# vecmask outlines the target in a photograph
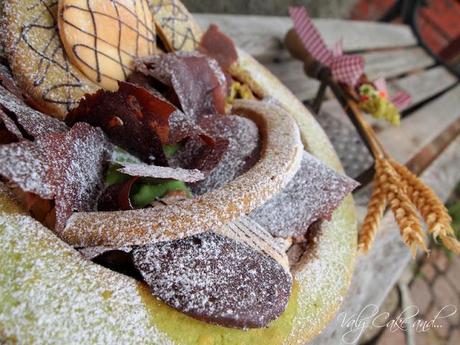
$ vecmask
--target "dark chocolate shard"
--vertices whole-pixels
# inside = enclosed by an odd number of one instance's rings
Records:
[[[218,27],[214,24],[211,24],[203,35],[200,42],[199,51],[215,59],[223,70],[228,72],[229,69],[232,64],[237,61],[238,57],[237,51],[234,43],[232,39],[220,31]]]
[[[202,194],[221,187],[249,169],[255,160],[251,158],[256,156],[259,151],[259,135],[257,125],[249,119],[234,115],[227,115],[229,116],[220,117],[212,121],[207,121],[206,131],[212,136],[222,138],[228,140],[228,146],[221,158],[205,179],[192,185],[192,191],[196,194]]]
[[[111,140],[115,144],[148,163],[154,162],[159,165],[166,165],[166,159],[163,152],[162,144],[170,143],[169,117],[177,109],[168,102],[155,96],[142,87],[119,81],[119,89],[115,92],[100,90],[94,94],[85,96],[77,108],[73,109],[67,116],[66,123],[72,125],[77,122],[87,122],[93,126],[102,128]]]
[[[86,124],[77,124],[67,132],[56,132],[36,137],[35,142],[25,141],[0,146],[0,175],[15,183],[24,191],[34,193],[42,198],[55,200],[56,216],[56,232],[62,231],[67,220],[73,212],[94,210],[95,202],[103,184],[104,163],[109,157],[109,151],[106,139],[103,132]]]
[[[16,138],[16,141],[20,139],[23,139],[23,135],[19,128],[13,120],[3,112],[0,107],[0,124],[3,124],[4,130],[8,131],[11,134]]]
[[[175,168],[141,164],[128,163],[124,163],[118,170],[120,172],[131,176],[144,177],[148,177],[160,179],[173,179],[185,182],[196,182],[204,179],[205,177],[203,173],[199,170],[195,169],[191,169]]]
[[[144,246],[133,250],[134,263],[149,286],[153,294],[174,308],[186,314],[203,321],[233,328],[245,328],[264,327],[281,315],[287,304],[291,292],[292,279],[289,273],[271,257],[265,256],[248,246],[223,236],[212,233],[205,233],[179,240]]]
[[[266,203],[252,212],[249,216],[261,225],[274,236],[280,237],[297,236],[304,235],[310,225],[317,220],[328,220],[334,211],[340,204],[343,199],[354,189],[358,186],[357,182],[346,176],[332,170],[319,160],[306,152],[304,152],[299,170],[284,190]]]
[[[17,85],[12,75],[10,70],[5,66],[1,64],[0,65],[0,85],[13,94],[18,98],[22,100],[24,100],[23,92],[22,91]]]
[[[137,70],[156,79],[173,88],[179,100],[182,110],[196,122],[194,123],[199,123],[202,116],[210,114],[225,114],[225,102],[227,94],[227,83],[226,78],[217,61],[199,53],[191,53],[177,52],[149,57],[137,61],[136,66]]]
[[[109,186],[103,191],[99,198],[97,207],[98,211],[130,210],[134,209],[130,197],[133,185],[139,179],[136,177],[132,177],[125,181],[120,182]]]
[[[69,130],[63,122],[51,117],[31,108],[23,102],[23,101],[7,90],[4,87],[0,86],[0,110],[1,110],[14,121],[18,129],[20,129],[22,133],[27,135],[31,139],[35,138],[35,137],[55,132],[63,132]]]

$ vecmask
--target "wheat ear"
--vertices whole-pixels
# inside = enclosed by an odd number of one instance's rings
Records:
[[[397,223],[398,223],[403,241],[410,249],[413,257],[415,257],[418,246],[426,252],[428,251],[424,239],[424,234],[418,217],[416,211],[411,203],[410,199],[405,195],[405,187],[400,177],[388,160],[384,159],[378,159],[376,162],[376,169],[386,176],[387,183],[385,184],[386,196],[390,207]]]
[[[385,183],[385,176],[379,176],[377,173],[373,182],[373,191],[368,206],[368,210],[360,231],[358,241],[358,247],[361,252],[367,253],[371,247],[375,239],[376,234],[380,228],[380,225],[387,203],[385,192],[383,187]]]
[[[391,164],[401,177],[405,184],[406,191],[409,198],[419,211],[428,227],[429,232],[430,232],[435,240],[439,237],[445,246],[450,250],[458,254],[460,253],[460,244],[455,235],[455,233],[451,226],[451,219],[446,208],[442,202],[432,190],[427,186],[414,174],[407,168],[392,159]]]

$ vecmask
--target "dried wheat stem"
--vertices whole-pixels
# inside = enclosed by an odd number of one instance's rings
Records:
[[[358,247],[361,252],[367,253],[374,242],[375,236],[379,229],[382,217],[387,204],[385,192],[383,188],[385,181],[385,176],[376,175],[373,182],[373,191],[368,206],[368,210],[363,222],[358,240]]]
[[[398,223],[403,241],[411,250],[413,258],[416,255],[417,247],[421,247],[424,251],[428,251],[424,239],[424,234],[419,220],[415,210],[410,200],[404,192],[404,186],[398,174],[388,160],[384,159],[380,159],[376,161],[376,169],[386,176],[387,182],[385,185],[386,194],[388,202],[397,223]]]
[[[435,240],[439,237],[446,247],[456,253],[460,253],[460,242],[455,238],[455,233],[451,226],[451,219],[446,208],[443,203],[431,189],[423,183],[424,182],[420,179],[407,168],[396,161],[391,161],[392,165],[405,183],[406,191],[409,198],[417,208],[428,227],[429,232],[430,232]]]

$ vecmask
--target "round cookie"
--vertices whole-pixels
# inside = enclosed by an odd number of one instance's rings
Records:
[[[156,54],[156,39],[155,28],[152,15],[145,0],[119,0],[115,1],[105,0],[90,1],[82,0],[59,0],[58,21],[59,33],[65,50],[71,61],[77,67],[92,81],[109,90],[116,90],[118,86],[117,80],[126,80],[129,74],[133,73],[133,63],[135,58]]]
[[[198,47],[202,33],[200,28],[192,16],[182,3],[178,0],[147,0],[154,17],[155,22],[157,26],[158,33],[166,47],[170,51],[193,51]]]
[[[2,39],[6,50],[9,63],[15,78],[20,84],[21,88],[34,98],[41,107],[55,117],[64,118],[68,111],[77,105],[79,99],[86,93],[94,93],[99,87],[84,76],[79,69],[72,65],[65,52],[58,33],[57,20],[58,0],[6,0],[4,6],[3,31]]]

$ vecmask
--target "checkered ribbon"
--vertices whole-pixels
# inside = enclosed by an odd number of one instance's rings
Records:
[[[400,111],[401,111],[407,108],[411,105],[412,101],[411,97],[407,92],[403,91],[399,91],[394,95],[390,97],[389,98],[390,102],[393,103],[396,108]],[[378,79],[373,82],[373,83],[378,91],[383,92],[388,98],[388,90],[386,82],[384,78],[378,78]]]
[[[364,57],[357,55],[349,55],[343,54],[341,41],[337,42],[330,50],[326,45],[319,32],[314,25],[306,9],[300,6],[293,6],[288,9],[294,23],[294,27],[305,49],[317,60],[331,69],[332,74],[335,79],[351,86],[355,86],[364,71]]]

